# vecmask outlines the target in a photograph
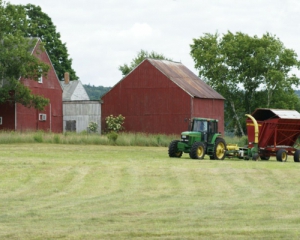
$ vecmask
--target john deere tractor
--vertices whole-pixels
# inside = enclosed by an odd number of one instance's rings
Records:
[[[189,153],[191,159],[204,159],[205,154],[209,155],[210,159],[223,160],[226,154],[226,144],[225,140],[221,136],[221,135],[218,131],[218,120],[202,118],[193,118],[191,125],[191,131],[181,132],[181,140],[174,140],[170,143],[168,151],[170,157],[180,158],[183,153]]]

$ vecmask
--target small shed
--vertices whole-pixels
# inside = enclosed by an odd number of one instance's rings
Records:
[[[87,131],[90,123],[93,122],[98,125],[97,133],[101,133],[101,106],[100,101],[90,101],[89,97],[80,80],[69,81],[69,74],[65,72],[64,81],[59,81],[63,89],[63,132],[70,131],[79,133],[83,131]]]
[[[64,132],[69,131],[76,132],[80,132],[88,130],[89,123],[93,122],[97,123],[98,127],[97,132],[101,134],[101,126],[100,122],[101,114],[101,105],[99,101],[94,101],[80,100],[82,101],[76,100],[78,101],[63,101],[63,120]]]
[[[188,129],[190,119],[197,117],[211,118],[219,120],[219,131],[224,133],[224,98],[181,63],[164,60],[146,59],[127,75],[102,97],[102,129],[105,125],[105,118],[111,114],[115,116],[122,114],[125,118],[124,126],[126,131],[135,132],[173,134],[177,134]]]

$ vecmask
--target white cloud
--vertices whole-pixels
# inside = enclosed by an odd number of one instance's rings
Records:
[[[132,37],[140,39],[143,39],[149,37],[153,34],[153,29],[146,23],[136,23],[128,30],[122,30],[119,35],[122,37],[128,37],[132,38]]]

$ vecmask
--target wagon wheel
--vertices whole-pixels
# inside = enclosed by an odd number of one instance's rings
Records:
[[[287,161],[287,157],[288,157],[287,153],[285,149],[279,149],[276,154],[276,157],[277,161],[282,161],[280,162],[284,161],[283,162]]]
[[[226,152],[226,144],[224,140],[225,139],[220,138],[217,138],[215,142],[215,146],[213,155],[214,159],[219,160],[223,160],[225,158]]]
[[[300,150],[296,150],[294,154],[294,162],[299,162],[300,158]]]
[[[261,160],[269,160],[270,158],[270,156],[261,156]]]
[[[192,146],[189,154],[190,156],[190,158],[195,159],[203,159],[205,155],[205,145],[201,142],[195,142]]]
[[[259,158],[259,154],[258,153],[254,153],[252,157],[252,161],[253,160],[257,161]]]
[[[261,160],[269,160],[270,158],[270,156],[266,155],[265,151],[263,151],[261,156]]]
[[[180,141],[178,140],[174,140],[170,143],[168,151],[169,155],[169,157],[175,157],[180,158],[182,155],[182,151],[178,151],[177,144]]]

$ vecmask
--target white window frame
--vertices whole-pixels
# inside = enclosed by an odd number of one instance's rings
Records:
[[[43,68],[39,68],[38,71],[41,75],[40,76],[38,79],[38,83],[43,83],[42,69]]]
[[[43,79],[42,74],[38,79],[38,83],[43,83]]]
[[[46,121],[47,119],[47,115],[42,113],[40,113],[39,116],[39,121]]]

